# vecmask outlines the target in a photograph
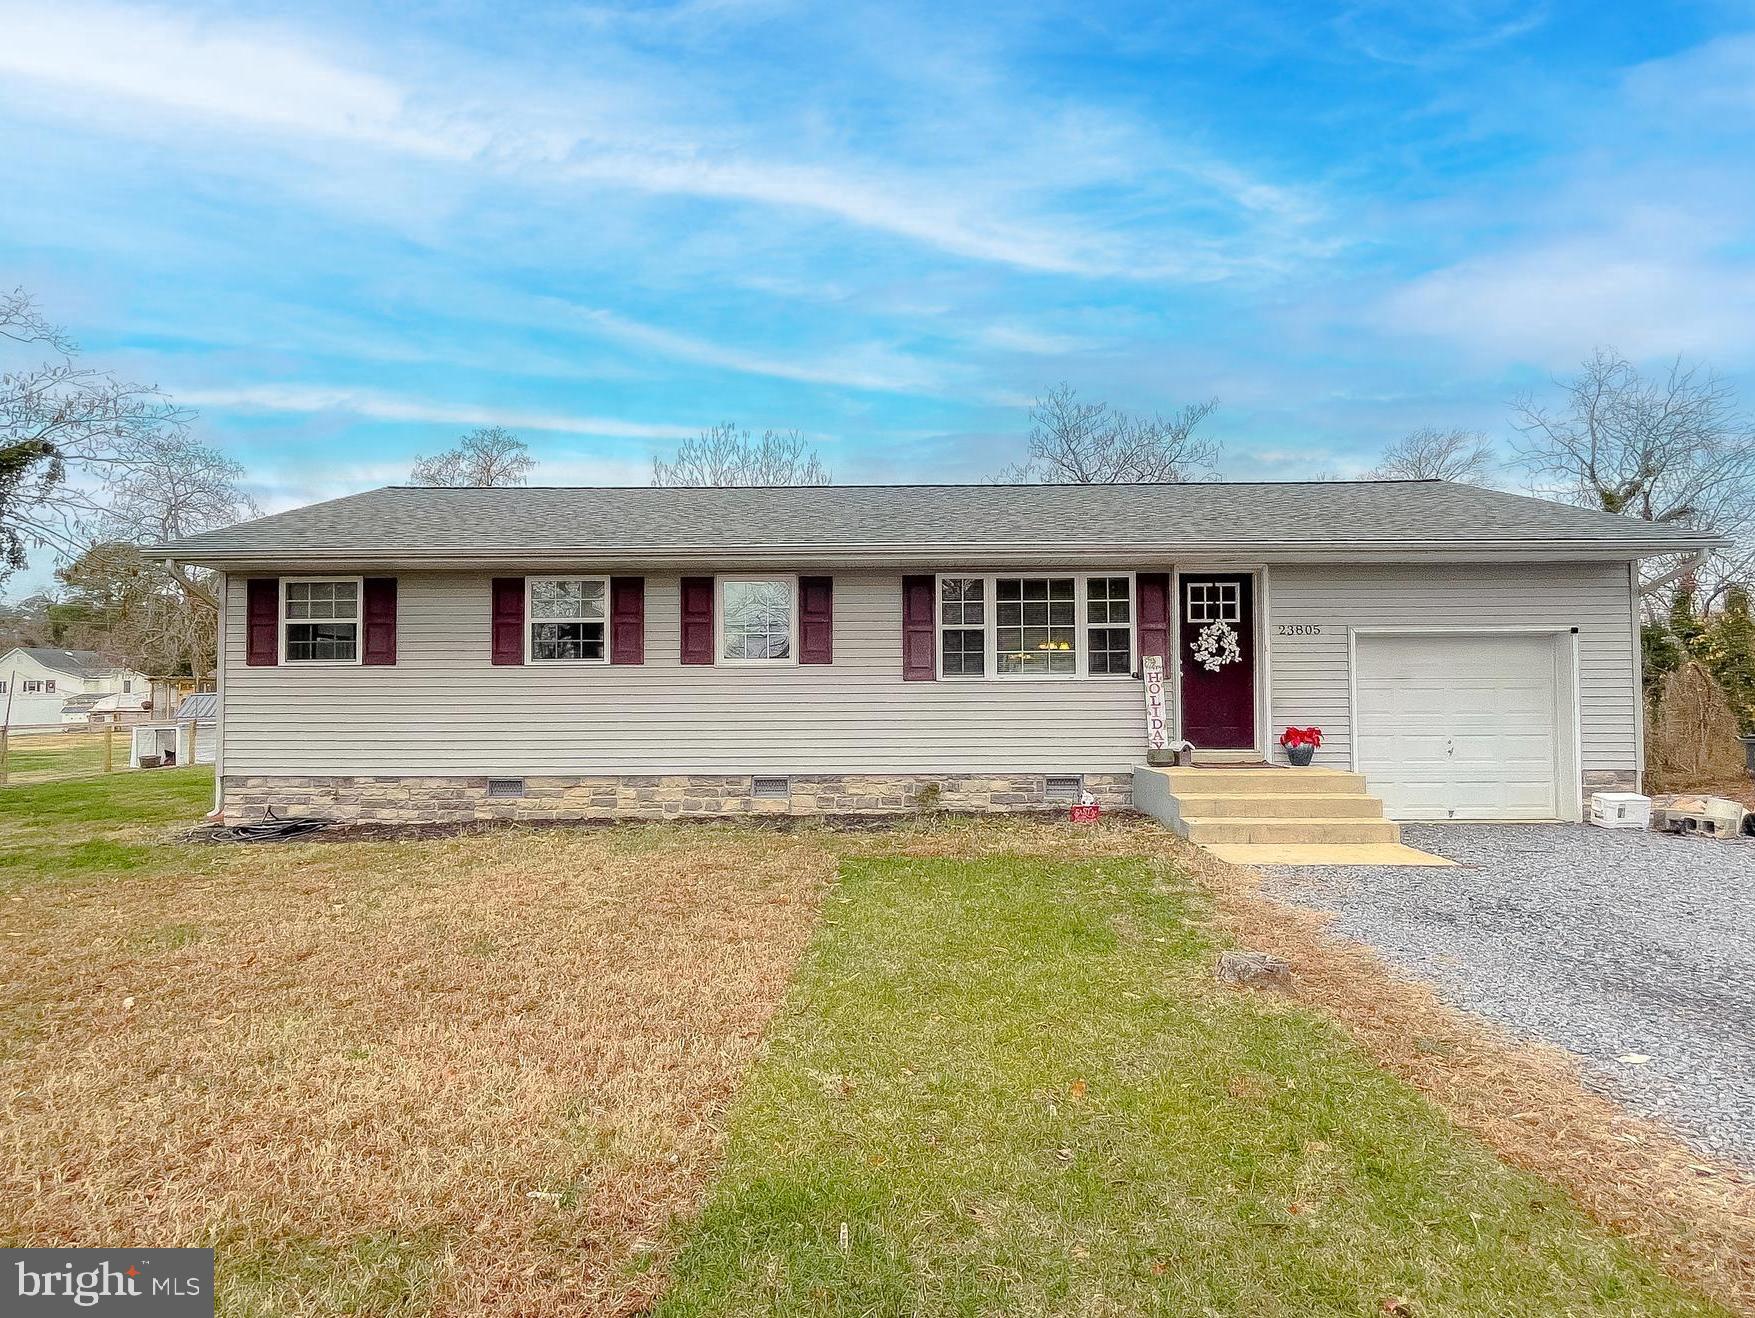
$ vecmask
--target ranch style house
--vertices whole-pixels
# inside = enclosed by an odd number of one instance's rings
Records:
[[[1127,485],[720,488],[382,488],[191,537],[151,552],[222,573],[216,793],[228,821],[284,812],[381,822],[1029,808],[1089,794],[1122,805],[1147,751],[1141,672],[1148,657],[1163,661],[1172,736],[1192,742],[1199,762],[1286,762],[1278,737],[1287,726],[1321,728],[1316,764],[1361,772],[1391,819],[1576,820],[1589,790],[1637,790],[1643,755],[1637,564],[1644,558],[1700,555],[1722,542],[1709,534],[1441,481]]]

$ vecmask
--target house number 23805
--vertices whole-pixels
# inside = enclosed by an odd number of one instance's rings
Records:
[[[1321,626],[1314,624],[1280,624],[1275,626],[1275,634],[1281,636],[1315,636],[1321,634]]]

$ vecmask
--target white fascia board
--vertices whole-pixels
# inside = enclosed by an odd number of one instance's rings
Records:
[[[653,548],[649,546],[578,549],[557,546],[469,551],[306,547],[277,556],[259,549],[197,552],[174,561],[232,571],[284,572],[364,564],[387,570],[479,570],[506,566],[528,571],[598,565],[725,571],[804,564],[826,567],[932,567],[1157,562],[1248,561],[1266,563],[1362,563],[1626,561],[1710,549],[1723,542],[1698,539],[1656,541],[1486,540],[1448,546],[1426,541],[1235,542],[1183,544],[1164,542],[1081,545],[1028,544],[868,546],[827,545]]]

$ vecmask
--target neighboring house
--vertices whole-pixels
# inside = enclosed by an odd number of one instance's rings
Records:
[[[273,807],[367,819],[587,816],[1030,806],[1082,789],[1121,804],[1145,751],[1141,657],[1166,661],[1174,730],[1212,758],[1284,760],[1275,740],[1286,725],[1322,727],[1318,764],[1362,769],[1396,818],[1577,819],[1583,789],[1636,787],[1642,757],[1636,561],[1717,547],[1718,536],[1442,482],[664,489],[384,488],[193,537],[151,552],[224,572],[219,697],[219,781],[226,813],[246,818]]]
[[[147,693],[149,679],[141,673],[109,663],[95,652],[43,647],[18,647],[0,656],[0,717],[12,728],[60,728],[63,724],[63,710],[70,696]],[[7,696],[12,697],[8,715]]]

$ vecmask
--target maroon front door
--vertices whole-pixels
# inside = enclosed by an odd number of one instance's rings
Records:
[[[1246,574],[1181,575],[1178,588],[1178,610],[1182,736],[1200,750],[1248,750],[1256,747],[1255,645],[1252,577]]]

